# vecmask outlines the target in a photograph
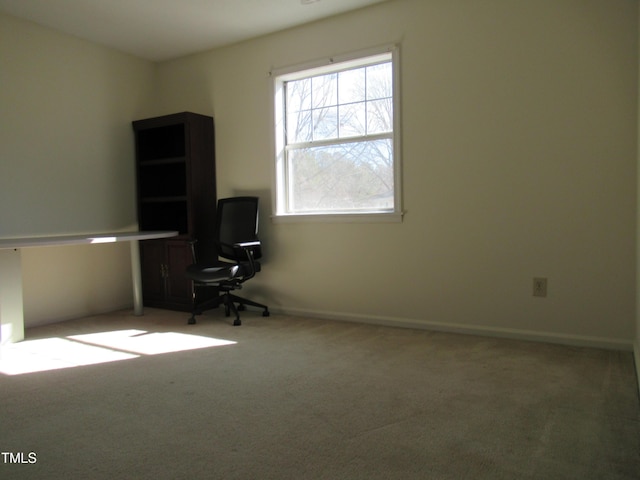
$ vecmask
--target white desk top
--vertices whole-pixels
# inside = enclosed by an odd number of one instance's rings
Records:
[[[120,232],[89,234],[76,235],[56,236],[25,237],[21,238],[0,238],[0,249],[13,249],[29,247],[58,246],[66,245],[107,243],[164,238],[172,237],[178,235],[178,231],[135,231],[131,232]]]

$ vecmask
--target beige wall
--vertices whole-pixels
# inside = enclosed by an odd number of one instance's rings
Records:
[[[263,197],[264,270],[244,292],[267,301],[275,311],[565,341],[629,347],[634,338],[638,26],[637,1],[540,0],[535,2],[487,1],[399,0],[229,47],[156,65],[7,17],[0,17],[0,193],[1,235],[126,228],[134,222],[132,118],[189,110],[216,116],[218,189],[221,196],[255,192]],[[400,44],[402,67],[402,135],[405,220],[400,224],[273,224],[269,219],[272,175],[270,69],[392,42]],[[27,324],[117,308],[130,301],[126,246],[64,248],[51,255],[43,249],[24,254]],[[530,295],[533,276],[549,277],[549,297],[537,300]],[[90,266],[105,259],[116,267],[114,276],[103,279]],[[94,280],[110,293],[100,294]]]
[[[45,234],[59,234],[132,228],[136,226],[134,190],[133,136],[130,121],[149,114],[153,94],[155,69],[153,64],[7,16],[0,15],[0,236],[21,236]],[[123,307],[132,303],[127,244],[92,248],[72,247],[22,250],[26,325],[30,325]]]
[[[488,0],[484,2],[399,0],[229,47],[159,65],[160,108],[164,113],[188,109],[216,116],[218,190],[221,196],[255,191],[264,197],[262,232],[266,253],[264,270],[246,291],[268,302],[275,310],[376,321],[630,347],[634,334],[635,302],[635,231],[637,76],[637,1],[587,2],[574,0],[523,2]],[[401,46],[403,175],[405,219],[402,224],[272,224],[268,219],[272,178],[270,69],[393,42]],[[532,298],[532,277],[549,277],[549,295],[546,299]]]

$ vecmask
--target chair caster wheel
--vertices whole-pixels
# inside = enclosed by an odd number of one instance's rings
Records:
[[[264,310],[266,311],[263,311],[262,316],[264,317],[268,317],[270,316],[270,312],[268,310]]]
[[[241,323],[240,319],[236,319],[233,324],[235,326],[240,326],[241,324]]]
[[[190,319],[189,317],[188,324],[191,325],[196,324],[196,320],[194,316],[193,315]]]

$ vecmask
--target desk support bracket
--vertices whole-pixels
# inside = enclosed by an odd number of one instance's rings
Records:
[[[130,241],[131,267],[133,290],[134,316],[143,316],[142,283],[139,241],[133,240],[135,241]]]

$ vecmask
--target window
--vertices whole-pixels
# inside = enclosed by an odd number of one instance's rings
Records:
[[[355,218],[401,220],[398,142],[397,62],[395,58],[395,48],[387,48],[382,51],[340,59],[332,59],[321,65],[297,68],[275,74],[276,195],[275,218],[337,218],[351,220]]]

